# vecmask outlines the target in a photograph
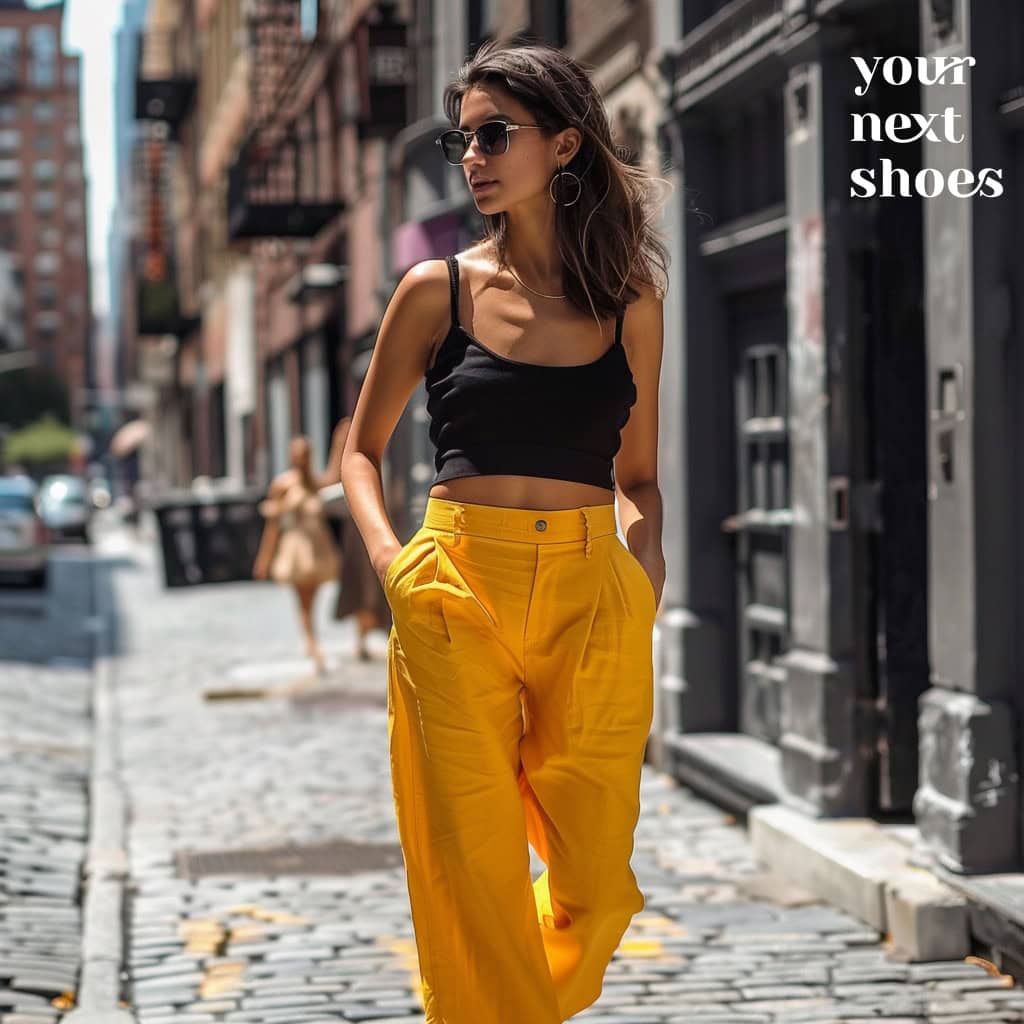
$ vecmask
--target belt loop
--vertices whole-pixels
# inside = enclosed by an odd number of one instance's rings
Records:
[[[464,511],[461,507],[454,510],[452,532],[453,542],[453,546],[458,546],[459,540],[464,524]]]
[[[591,528],[588,508],[580,508],[584,519],[585,531],[585,556],[589,558],[592,550],[592,545]]]

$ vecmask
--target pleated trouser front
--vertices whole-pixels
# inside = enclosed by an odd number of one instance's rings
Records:
[[[653,712],[652,630],[656,613],[655,592],[642,566],[617,537],[613,504],[552,511],[518,509],[429,498],[422,525],[388,567],[383,585],[394,616],[388,644],[388,726],[393,789],[428,1024],[560,1024],[599,998],[606,968],[633,915],[645,904],[630,864],[638,816],[641,766]],[[547,867],[532,883],[527,840]]]

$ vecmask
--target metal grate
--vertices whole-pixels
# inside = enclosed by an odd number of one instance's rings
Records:
[[[207,875],[349,875],[367,871],[392,869],[403,866],[401,846],[390,843],[358,843],[345,840],[332,840],[325,843],[249,849],[233,849],[206,852],[178,851],[175,856],[177,876],[191,880]]]

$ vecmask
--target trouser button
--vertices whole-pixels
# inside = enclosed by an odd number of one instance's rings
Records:
[[[547,526],[546,520],[542,519],[538,519],[535,523],[535,529],[539,531],[544,531]]]

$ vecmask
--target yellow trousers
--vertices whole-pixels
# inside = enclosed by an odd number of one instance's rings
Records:
[[[599,998],[605,970],[633,915],[645,907],[630,862],[638,817],[641,767],[653,711],[652,631],[657,609],[655,591],[644,569],[616,534],[613,504],[552,511],[521,509],[429,498],[422,526],[403,547],[386,572],[383,586],[394,615],[388,646],[388,725],[392,782],[428,1024],[560,1024]],[[532,883],[528,842],[547,867]]]

